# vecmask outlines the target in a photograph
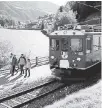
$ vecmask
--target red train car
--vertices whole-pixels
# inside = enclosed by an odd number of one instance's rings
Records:
[[[88,77],[90,74],[94,74],[95,72],[94,70],[100,71],[101,67],[101,32],[100,30],[95,28],[95,32],[94,29],[94,27],[90,27],[92,28],[87,32],[87,29],[86,31],[81,29],[83,27],[79,26],[77,26],[73,28],[75,29],[69,29],[69,28],[65,30],[63,29],[62,28],[57,31],[52,32],[50,35],[48,35],[50,43],[49,48],[49,55],[50,67],[52,71],[52,73],[56,78],[63,79],[63,78],[66,79],[66,78],[71,79],[69,78],[74,79],[72,78],[77,79],[83,78],[87,75]],[[89,25],[88,28],[90,28]]]

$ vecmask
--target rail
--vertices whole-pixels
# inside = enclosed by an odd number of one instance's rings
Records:
[[[57,80],[54,80],[47,82],[44,84],[42,84],[33,88],[27,90],[13,95],[0,99],[0,108],[2,107],[13,108],[19,108],[24,106],[36,100],[38,100],[50,94],[55,92],[56,91],[60,91],[58,90],[62,89],[68,85],[66,85],[64,84],[57,81]],[[44,91],[40,92],[38,93],[40,94],[36,94],[36,91],[42,88],[43,88]]]
[[[36,57],[35,59],[31,59],[31,68],[37,67],[40,66],[45,65],[49,63],[49,57],[47,56],[45,57]],[[0,71],[3,71],[10,70],[10,64],[8,64],[7,68],[3,69],[2,70],[3,66],[6,66],[2,64],[2,69],[1,67]],[[15,67],[18,68],[18,66]]]
[[[46,86],[50,84],[56,83],[58,81],[54,79],[49,79],[49,81],[47,81],[34,87],[29,88],[31,89],[27,88],[26,90],[24,89],[23,91],[17,92],[19,91],[12,93],[14,94],[9,94],[9,96],[7,95],[8,96],[5,95],[4,97],[0,97],[0,103],[4,101],[9,100],[15,97],[23,95],[33,91],[42,87]]]

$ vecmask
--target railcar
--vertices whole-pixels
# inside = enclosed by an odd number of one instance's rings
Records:
[[[62,27],[48,35],[49,39],[49,54],[50,68],[52,71],[52,75],[59,79],[83,79],[95,73],[95,70],[100,71],[101,67],[101,32],[99,28],[97,30],[95,26],[92,26],[94,27],[87,25],[77,25],[77,26],[69,28],[66,27],[64,31],[63,27]],[[87,29],[84,28],[86,27]]]

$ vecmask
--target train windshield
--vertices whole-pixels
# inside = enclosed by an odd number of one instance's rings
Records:
[[[68,51],[68,39],[67,38],[63,38],[61,44],[62,42],[62,48],[61,46],[62,51]]]
[[[72,51],[76,52],[79,51],[77,52],[82,52],[82,39],[71,39],[71,49]]]
[[[59,40],[53,39],[52,38],[50,42],[51,50],[59,50]]]

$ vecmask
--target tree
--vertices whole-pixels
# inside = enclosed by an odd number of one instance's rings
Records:
[[[7,64],[8,63],[9,55],[11,52],[13,48],[10,42],[8,41],[1,41],[0,39],[0,65],[2,63],[3,64]]]
[[[21,25],[21,23],[22,22],[18,21],[18,24]]]
[[[60,7],[57,13],[56,14],[54,25],[54,29],[57,29],[58,26],[62,26],[66,24],[75,24],[77,22],[76,17],[76,12],[72,12],[74,11],[70,9],[70,6],[68,10],[67,11],[64,7]]]
[[[42,20],[41,26],[41,30],[45,29],[44,28],[44,22]]]
[[[63,6],[59,6],[61,7],[59,8],[60,12],[63,12]]]
[[[3,28],[4,26],[4,21],[2,20],[0,20],[0,23]]]
[[[68,1],[65,7],[68,8],[69,4],[71,8],[74,12],[76,11],[77,12],[76,17],[78,20],[79,21],[86,19],[87,17],[93,13],[97,12],[101,12],[100,9],[101,11],[101,1],[73,1],[75,2],[71,1],[69,3]],[[96,5],[100,5],[98,8],[95,8],[95,6],[98,6]]]

